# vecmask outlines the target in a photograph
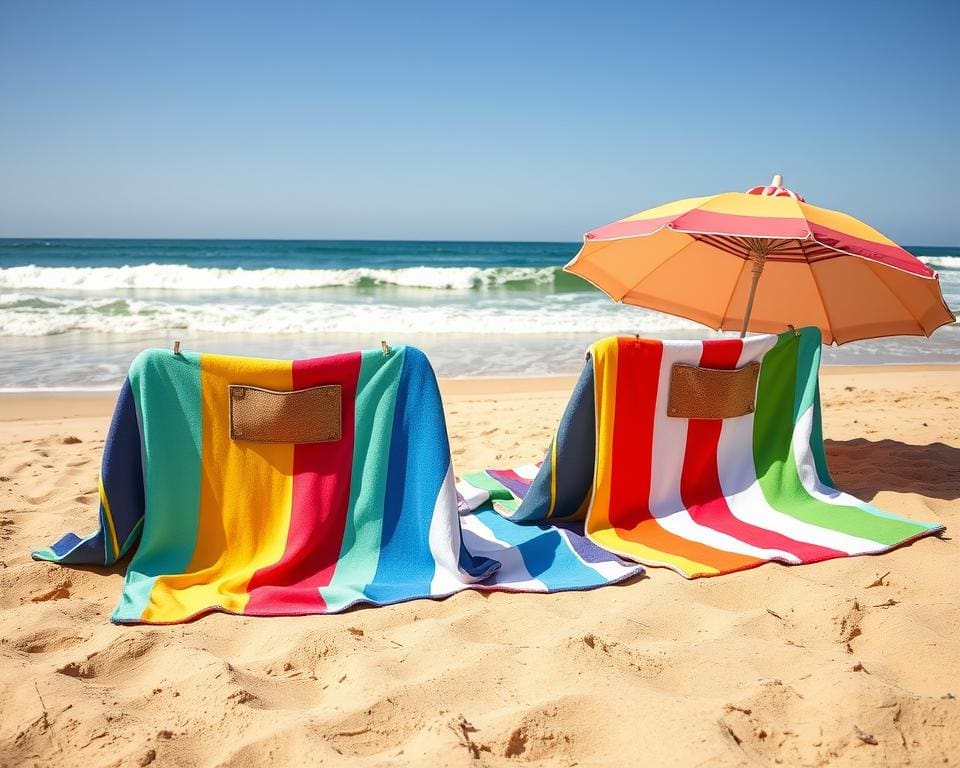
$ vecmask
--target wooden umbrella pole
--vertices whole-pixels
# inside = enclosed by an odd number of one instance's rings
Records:
[[[753,278],[749,294],[742,328],[740,338],[744,338],[747,332],[757,287],[760,277],[765,265],[766,259],[770,244],[769,241],[762,239],[751,239],[751,258],[754,263],[752,269]]]

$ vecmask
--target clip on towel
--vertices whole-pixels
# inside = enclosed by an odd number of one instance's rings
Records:
[[[797,337],[801,336],[800,335],[800,332],[796,329],[794,325],[790,324],[786,325],[790,331]]]
[[[392,350],[385,340],[381,340],[381,344],[384,356],[389,356]]]
[[[175,355],[179,355],[180,353],[181,342],[179,340],[175,340],[173,346],[173,354]]]

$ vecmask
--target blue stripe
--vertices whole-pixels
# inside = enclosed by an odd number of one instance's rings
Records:
[[[98,514],[99,526],[97,531],[82,538],[73,533],[66,534],[50,548],[32,553],[35,559],[71,564],[110,565],[129,550],[138,537],[144,514],[144,492],[141,456],[141,437],[135,398],[128,378],[121,387],[105,443],[101,468],[101,476],[112,514],[120,552],[114,552],[107,529],[102,504]]]
[[[463,535],[461,531],[458,565],[461,571],[476,579],[486,578],[501,567],[499,561],[484,557],[472,555],[467,549],[463,539]]]
[[[477,514],[477,518],[490,529],[497,539],[517,548],[530,575],[544,583],[550,591],[591,587],[609,583],[596,570],[584,564],[571,550],[567,541],[553,525],[518,524],[505,519],[494,512],[484,511]],[[571,532],[571,536],[578,535]]]
[[[436,565],[429,547],[429,532],[435,506],[450,463],[450,453],[441,399],[434,372],[423,353],[415,347],[405,347],[404,362],[397,393],[387,475],[380,558],[373,581],[363,590],[368,600],[377,603],[388,603],[429,595]],[[479,563],[469,569],[471,573],[482,567]]]
[[[552,466],[552,441],[542,465],[517,512],[510,517],[514,520],[534,521],[575,517],[592,488],[595,457],[595,431],[594,374],[592,361],[588,361],[579,378],[562,417],[554,439],[557,443],[557,468]],[[554,470],[556,474],[556,499],[551,515]]]
[[[101,468],[101,477],[105,494],[109,504],[118,544],[120,551],[114,554],[113,561],[127,552],[137,538],[134,534],[141,530],[145,505],[141,448],[141,434],[134,395],[129,378],[124,382],[106,441]]]

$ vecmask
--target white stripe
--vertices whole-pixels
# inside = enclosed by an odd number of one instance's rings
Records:
[[[461,480],[456,486],[456,490],[463,498],[464,502],[471,511],[476,509],[490,499],[490,492],[473,485],[467,480]]]
[[[872,513],[874,509],[871,505],[851,495],[823,484],[817,472],[810,441],[815,407],[811,405],[799,418],[793,436],[793,451],[801,484],[812,497],[827,504],[853,507]],[[849,539],[857,543],[857,549],[849,550],[851,554],[886,550],[890,546],[868,539],[847,535]],[[889,518],[887,514],[877,510],[880,517]]]
[[[776,532],[795,540],[852,554],[872,551],[865,547],[876,547],[873,542],[799,520],[777,510],[770,506],[758,481],[753,449],[755,419],[752,413],[747,416],[724,420],[718,451],[718,467],[721,486],[732,514],[745,523]],[[768,337],[770,341],[762,346],[752,344],[749,350],[746,343],[737,367],[760,358],[776,344],[776,337]],[[798,424],[793,433],[794,446],[805,439],[809,452],[809,421],[806,427]],[[791,557],[788,562],[798,562],[797,558]],[[791,402],[782,407],[793,407]]]
[[[725,551],[766,560],[779,559],[796,562],[797,558],[789,553],[778,550],[755,547],[726,534],[696,523],[683,504],[680,491],[687,435],[688,420],[667,416],[667,408],[672,368],[677,362],[698,366],[702,355],[702,342],[676,342],[664,341],[663,346],[663,357],[661,362],[654,422],[653,451],[651,473],[650,508],[652,514],[664,529],[680,537]],[[749,340],[751,350],[765,337],[754,337]],[[777,337],[766,337],[775,341]]]
[[[539,472],[540,468],[537,464],[531,463],[515,468],[513,471],[519,476],[525,479],[533,480]]]
[[[448,465],[448,470],[437,497],[430,524],[428,537],[429,547],[435,563],[435,570],[430,589],[431,595],[446,595],[464,588],[469,584],[481,580],[461,572],[459,565],[461,535],[460,518],[457,511],[457,497],[452,465]]]
[[[469,515],[462,518],[461,522],[464,543],[472,554],[493,559],[501,563],[501,567],[484,581],[484,586],[497,585],[524,591],[545,592],[550,591],[543,582],[531,576],[526,568],[522,557],[517,547],[496,538],[491,530],[481,522],[476,515]]]

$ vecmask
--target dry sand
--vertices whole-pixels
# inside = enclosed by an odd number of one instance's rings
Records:
[[[111,397],[1,397],[0,417],[0,765],[177,765],[581,765],[942,765],[960,762],[960,630],[960,546],[960,368],[889,368],[826,370],[823,379],[828,457],[839,486],[900,514],[946,523],[948,532],[881,557],[861,557],[793,568],[773,565],[714,579],[689,581],[659,568],[637,582],[587,593],[528,595],[463,593],[445,601],[423,601],[326,617],[260,619],[213,615],[182,627],[116,627],[106,620],[119,595],[124,564],[110,569],[71,569],[31,561],[28,552],[71,529],[87,533],[95,521],[97,468],[112,405]],[[456,470],[522,463],[539,457],[564,404],[572,379],[443,383]]]

